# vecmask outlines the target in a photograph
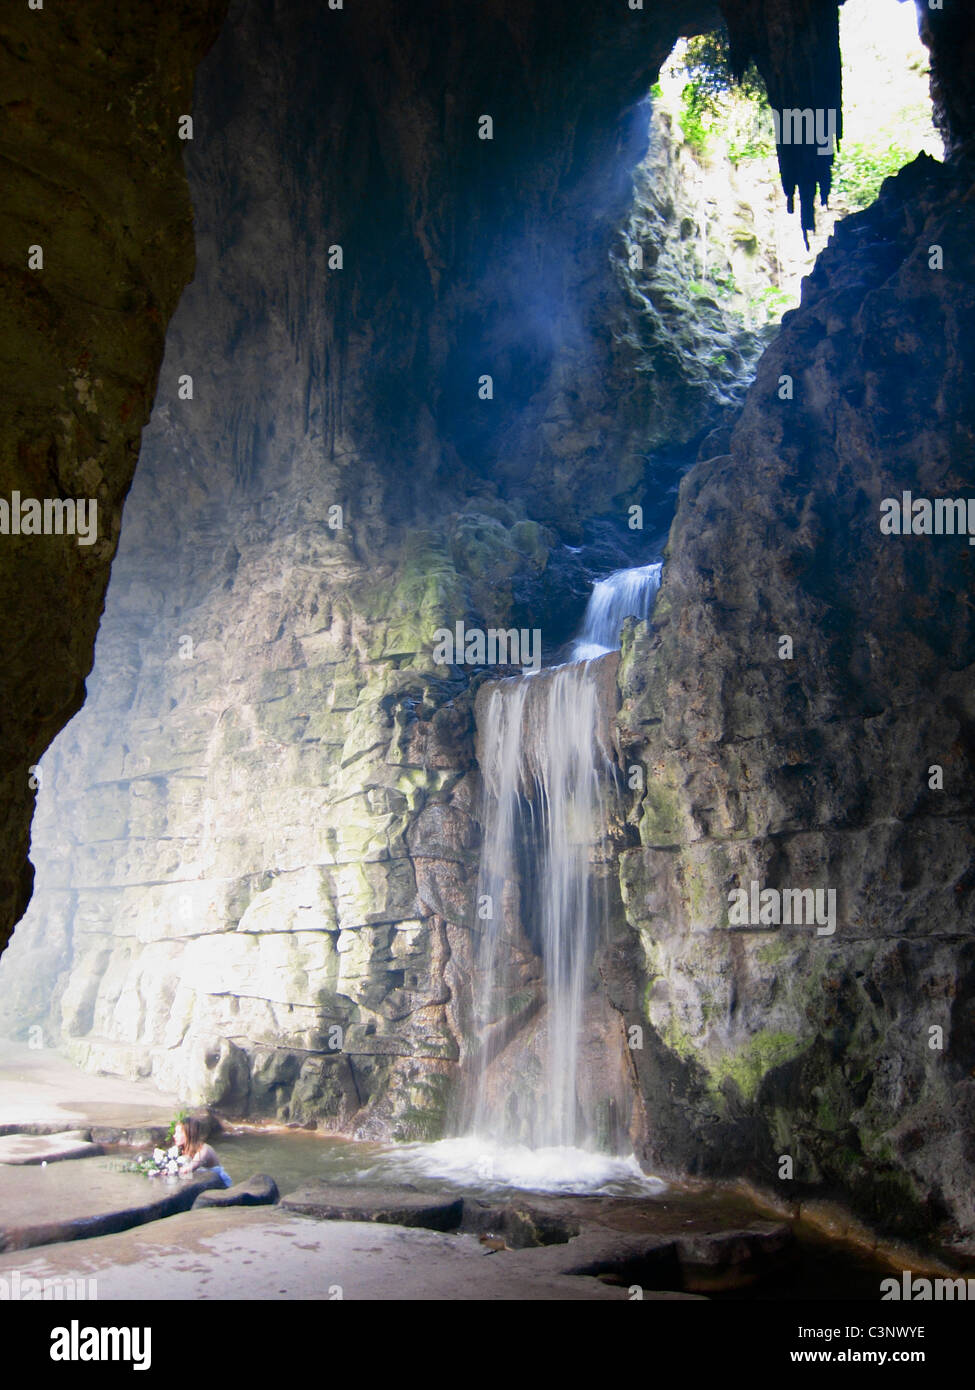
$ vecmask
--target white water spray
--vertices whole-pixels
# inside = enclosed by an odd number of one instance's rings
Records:
[[[582,631],[573,643],[571,657],[573,661],[590,660],[619,648],[620,634],[624,619],[629,616],[644,620],[649,618],[661,582],[662,562],[645,566],[617,571],[595,584],[584,615]]]
[[[660,582],[660,564],[617,572],[594,586],[571,664],[494,684],[479,715],[482,776],[484,840],[477,893],[481,919],[474,995],[478,1047],[463,1129],[492,1145],[578,1151],[584,1169],[583,1152],[610,1151],[623,1142],[611,1079],[580,1073],[584,1035],[606,1030],[605,1004],[601,1015],[591,975],[594,951],[607,908],[592,866],[607,837],[605,794],[613,779],[613,764],[601,729],[599,657],[619,648],[620,629],[626,616],[648,617]]]

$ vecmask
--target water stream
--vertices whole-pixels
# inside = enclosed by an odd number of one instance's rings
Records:
[[[595,1154],[629,1163],[624,1091],[628,1085],[619,1060],[619,1025],[593,978],[593,956],[607,917],[605,883],[597,870],[607,839],[607,798],[613,794],[616,778],[601,710],[600,684],[608,676],[598,659],[617,649],[625,617],[648,618],[660,583],[661,564],[615,572],[595,585],[568,664],[493,684],[479,713],[479,743],[484,790],[482,813],[484,837],[477,893],[480,934],[474,980],[474,1020],[477,1042],[460,1130],[494,1155],[492,1163],[504,1166],[518,1152],[517,1166],[539,1169],[541,1157],[556,1170],[589,1170]]]
[[[585,613],[581,632],[572,644],[571,658],[574,662],[590,660],[619,648],[621,628],[626,617],[631,616],[641,620],[649,619],[661,581],[663,564],[658,562],[643,566],[616,571],[594,585]]]

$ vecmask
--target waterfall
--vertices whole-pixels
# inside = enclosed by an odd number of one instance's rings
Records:
[[[586,662],[500,683],[489,692],[484,727],[485,838],[478,887],[478,905],[484,917],[477,972],[481,993],[478,1029],[482,1043],[481,1085],[476,1089],[473,1129],[506,1142],[527,1142],[533,1147],[583,1147],[595,1137],[577,1107],[577,1043],[593,926],[590,863],[591,848],[606,833],[600,783],[610,775],[610,761],[595,737],[598,688]],[[527,1113],[513,1114],[484,1083],[487,1066],[536,1003],[534,991],[525,991],[526,964],[533,955],[542,962],[546,1033],[539,1041],[541,1067]]]
[[[625,618],[629,616],[648,620],[661,580],[662,562],[645,566],[617,571],[595,584],[586,609],[582,631],[572,644],[571,657],[573,661],[589,660],[619,648],[620,629]]]
[[[474,1028],[478,1043],[467,1096],[463,1130],[502,1145],[525,1144],[534,1149],[618,1150],[625,1142],[623,1068],[606,1062],[613,1052],[613,1017],[593,978],[593,958],[608,911],[604,884],[595,870],[608,837],[607,802],[616,788],[606,711],[615,670],[600,660],[616,649],[625,616],[648,617],[660,582],[660,564],[616,572],[595,585],[569,664],[491,684],[479,697],[478,724],[483,790],[482,821],[484,836],[477,892],[479,934],[474,984]]]

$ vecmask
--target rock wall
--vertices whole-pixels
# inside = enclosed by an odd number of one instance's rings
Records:
[[[231,1111],[411,1139],[439,1132],[460,1049],[477,853],[471,669],[433,663],[434,630],[457,623],[540,627],[548,654],[571,634],[593,573],[642,557],[668,523],[672,504],[656,485],[679,467],[663,447],[691,443],[718,420],[727,392],[708,382],[694,353],[678,354],[667,378],[644,371],[646,343],[622,340],[633,313],[618,254],[634,204],[633,170],[647,144],[646,90],[677,35],[678,17],[631,14],[610,27],[598,16],[556,51],[541,21],[501,5],[459,28],[455,6],[427,20],[390,20],[381,45],[372,19],[311,4],[276,9],[240,2],[200,72],[189,171],[197,224],[197,274],[172,323],[153,419],[146,433],[84,708],[43,766],[54,795],[38,812],[34,849],[45,883],[5,964],[4,1028],[40,1024],[86,1065],[156,1081]],[[646,534],[626,532],[628,501],[646,502]],[[494,112],[495,141],[477,139],[481,113]],[[494,400],[478,400],[480,373],[494,375]],[[727,332],[719,312],[699,333]]]
[[[178,131],[179,117],[190,110],[194,68],[214,38],[224,7],[218,0],[194,4],[177,2],[168,6],[90,7],[82,19],[63,8],[8,7],[0,26],[3,97],[0,121],[5,193],[0,218],[0,366],[5,387],[0,405],[0,495],[8,505],[15,491],[25,499],[83,499],[96,504],[97,538],[82,545],[72,535],[0,535],[0,601],[5,615],[0,780],[0,953],[29,900],[33,874],[26,855],[37,780],[32,769],[54,736],[81,705],[125,498],[154,393],[166,326],[193,268],[192,219]]]
[[[975,879],[972,875],[975,627],[970,599],[975,555],[964,535],[882,535],[881,501],[908,491],[925,498],[966,496],[975,480],[973,205],[971,165],[940,165],[924,156],[886,184],[876,205],[841,224],[760,367],[727,455],[701,462],[683,481],[652,630],[632,630],[624,647],[622,727],[630,759],[647,766],[648,788],[632,816],[641,842],[622,856],[623,895],[646,952],[644,996],[629,988],[632,1017],[650,1023],[651,1045],[638,1061],[647,1091],[653,1161],[702,1172],[746,1172],[785,1191],[842,1191],[887,1230],[931,1233],[972,1248],[975,1113]],[[756,882],[763,888],[832,888],[838,895],[834,934],[805,926],[734,926],[729,892]],[[780,1181],[783,1156],[793,1160],[793,1182]]]

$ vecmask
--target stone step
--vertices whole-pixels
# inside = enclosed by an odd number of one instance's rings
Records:
[[[58,1132],[44,1135],[23,1133],[0,1137],[0,1165],[20,1166],[25,1165],[38,1165],[97,1156],[103,1152],[101,1146],[91,1141],[90,1131],[78,1129]]]
[[[121,1171],[121,1164],[102,1158],[84,1158],[75,1162],[54,1164],[49,1167],[0,1165],[0,1251],[18,1251],[38,1246],[123,1231],[189,1209],[201,1191],[220,1184],[216,1175],[203,1173],[191,1180],[150,1179],[139,1174]]]
[[[311,1182],[282,1199],[281,1206],[287,1210],[321,1219],[354,1222],[374,1222],[441,1231],[457,1231],[463,1216],[463,1199],[452,1194],[417,1193],[402,1189],[360,1188]]]
[[[194,1210],[211,1207],[274,1205],[279,1202],[279,1191],[275,1180],[267,1174],[256,1174],[244,1182],[233,1184],[230,1188],[220,1189],[208,1189],[200,1193],[193,1205]]]
[[[378,1222],[443,1231],[460,1230],[479,1237],[487,1252],[507,1259],[516,1253],[521,1264],[548,1275],[591,1276],[619,1284],[641,1284],[644,1288],[705,1294],[752,1286],[789,1269],[799,1249],[791,1224],[758,1219],[742,1222],[738,1213],[695,1209],[693,1197],[676,1198],[667,1204],[630,1198],[555,1198],[521,1194],[499,1199],[461,1197],[448,1193],[423,1193],[404,1188],[361,1188],[311,1181],[281,1200],[283,1209],[329,1221]]]

